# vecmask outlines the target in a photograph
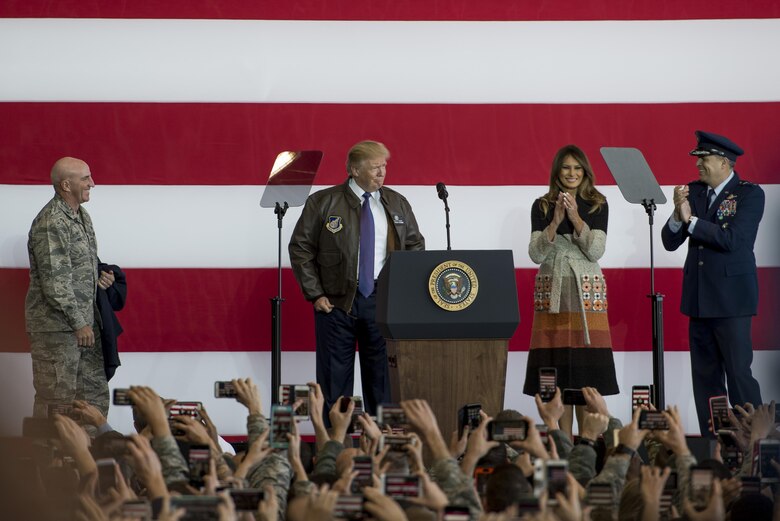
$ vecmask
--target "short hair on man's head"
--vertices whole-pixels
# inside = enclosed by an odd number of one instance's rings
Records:
[[[485,499],[487,512],[501,512],[510,506],[516,503],[524,496],[529,496],[533,494],[533,490],[528,480],[520,468],[512,464],[504,464],[495,468],[493,472],[488,478],[486,486],[486,494]]]
[[[325,484],[331,485],[335,483],[340,477],[335,473],[316,473],[311,475],[310,475],[309,479],[314,485],[319,486]]]
[[[503,442],[499,445],[492,448],[483,456],[478,460],[477,465],[479,467],[497,467],[504,464],[508,461],[506,446]]]
[[[349,176],[354,168],[360,168],[364,161],[379,158],[389,159],[390,153],[383,143],[369,140],[365,140],[356,144],[349,150],[346,162],[346,169]]]
[[[712,458],[708,458],[700,461],[697,466],[711,469],[715,478],[721,480],[726,480],[731,478],[732,474],[728,467],[722,462]]]
[[[493,420],[496,421],[519,420],[523,419],[523,415],[518,411],[511,409],[504,409],[497,414]]]

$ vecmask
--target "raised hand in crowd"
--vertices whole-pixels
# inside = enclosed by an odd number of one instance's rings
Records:
[[[500,442],[488,440],[488,435],[487,433],[488,425],[493,419],[487,415],[484,411],[480,411],[481,420],[479,425],[468,438],[467,447],[461,465],[462,472],[467,475],[472,475],[476,466],[478,461],[492,449],[499,446]]]
[[[361,450],[368,455],[373,455],[377,453],[380,439],[382,435],[382,431],[373,419],[366,413],[361,413],[357,418],[357,423],[361,426],[362,430],[359,440]]]
[[[308,499],[303,519],[308,520],[318,520],[329,521],[333,519],[333,514],[339,494],[335,491],[330,489],[329,485],[325,484],[320,487],[316,493],[309,496]]]
[[[307,481],[308,477],[304,468],[301,458],[301,438],[298,429],[297,421],[292,421],[291,426],[291,432],[287,433],[288,447],[288,459],[292,468],[295,481]]]
[[[632,417],[632,421],[619,430],[618,439],[618,443],[636,452],[649,431],[643,429],[639,429],[638,425],[641,408],[637,408],[634,412]]]
[[[666,482],[671,472],[671,467],[662,468],[644,464],[641,468],[640,487],[641,496],[644,504],[642,521],[657,521],[659,517],[662,496]]]
[[[121,511],[122,506],[124,502],[137,499],[137,496],[128,485],[118,465],[115,463],[113,468],[114,472],[114,480],[115,486],[110,489],[107,497],[102,503],[103,511],[115,518]]]
[[[184,415],[179,415],[171,418],[170,423],[174,431],[180,432],[184,433],[174,437],[178,440],[193,444],[210,445],[212,453],[216,451],[218,455],[221,451],[218,442],[210,437],[207,427],[200,421],[190,416]]]
[[[681,417],[677,406],[670,406],[667,410],[662,412],[668,423],[669,429],[665,430],[654,431],[654,437],[658,440],[669,450],[679,457],[689,455],[690,451],[686,440],[685,433]]]
[[[249,415],[262,415],[262,404],[259,391],[256,385],[252,381],[250,377],[246,379],[238,379],[230,380],[236,390],[236,400],[247,408]]]
[[[468,425],[464,425],[462,433],[460,437],[458,437],[458,429],[456,429],[451,433],[449,446],[450,454],[453,458],[459,458],[464,454],[467,446],[467,442],[472,428]]]
[[[739,413],[739,416],[737,420],[740,424],[747,432],[751,432],[751,427],[752,417],[755,412],[755,408],[753,404],[748,402],[743,405],[736,404],[733,409]]]
[[[569,473],[567,473],[567,493],[556,492],[557,505],[554,509],[555,516],[561,521],[582,521],[584,512],[580,496],[581,487],[575,478]]]
[[[266,485],[263,489],[264,493],[264,497],[258,506],[257,517],[257,521],[278,521],[278,510],[279,510],[277,497],[272,486]]]
[[[434,414],[428,402],[424,400],[415,399],[411,400],[401,401],[401,405],[411,426],[420,436],[423,442],[429,447],[434,460],[437,460],[450,458],[450,452],[443,438]]]
[[[598,438],[598,437],[605,433],[609,424],[609,416],[599,413],[593,413],[585,411],[580,431],[580,437],[595,442]]]
[[[219,521],[232,521],[239,520],[235,507],[235,504],[227,491],[222,491],[218,494],[219,500],[216,510]],[[245,516],[241,515],[240,521],[248,521]],[[213,491],[209,491],[209,495],[214,495]]]
[[[99,428],[107,423],[106,417],[93,405],[83,400],[74,400],[72,404],[74,410],[78,416],[80,424],[89,425]]]
[[[245,455],[237,467],[234,473],[234,477],[242,479],[246,478],[250,470],[256,466],[273,451],[268,444],[268,438],[271,430],[266,429],[263,433],[250,444]]]
[[[591,413],[604,415],[609,418],[611,415],[608,409],[606,401],[596,388],[592,387],[585,387],[581,389],[586,402],[585,411]]]
[[[527,416],[523,416],[522,419],[526,421],[528,425],[526,439],[521,441],[513,441],[508,444],[513,448],[518,449],[526,452],[535,458],[543,459],[545,460],[550,458],[550,455],[545,447],[544,443],[533,419]]]
[[[769,404],[763,404],[757,407],[752,415],[751,422],[751,442],[755,442],[770,437],[771,434],[776,438],[778,434],[775,423],[775,412],[776,406],[774,400]]]
[[[429,475],[423,471],[413,473],[419,477],[421,485],[422,493],[419,498],[408,498],[410,503],[423,506],[436,513],[440,518],[448,502],[448,498],[439,485],[432,481]]]
[[[367,487],[363,489],[363,494],[365,498],[365,502],[364,509],[377,521],[407,521],[407,517],[404,511],[396,501],[382,494],[381,490],[371,487]]]
[[[564,413],[565,409],[562,400],[561,391],[560,387],[556,387],[556,392],[552,399],[548,402],[543,402],[539,394],[535,394],[535,402],[543,423],[548,427],[548,431],[559,430],[559,422]]]
[[[161,461],[152,447],[149,438],[136,434],[128,437],[127,442],[127,448],[130,458],[129,462],[136,476],[147,490],[147,495],[151,498],[168,496],[168,492],[163,474]]]
[[[331,439],[324,422],[324,416],[325,400],[320,384],[313,382],[308,382],[309,390],[309,409],[312,425],[314,429],[316,446],[317,451],[320,451],[325,443]]]
[[[102,509],[95,498],[90,493],[83,493],[79,495],[79,509],[76,513],[76,518],[80,521],[109,521],[109,517]]]
[[[740,450],[744,453],[749,445],[751,433],[749,425],[748,425],[735,415],[734,411],[738,412],[736,406],[733,410],[731,409],[728,410],[728,418],[729,428],[726,432],[731,438],[735,440]]]
[[[149,427],[153,437],[158,438],[172,436],[165,405],[158,394],[154,390],[149,387],[143,386],[131,386],[128,393],[133,405]]]
[[[97,469],[95,462],[89,450],[90,444],[90,440],[89,436],[84,429],[79,426],[73,419],[63,415],[55,415],[54,424],[59,436],[60,443],[65,454],[73,458],[81,475],[85,476],[96,473]]]
[[[416,473],[425,472],[425,467],[423,459],[423,443],[419,436],[415,433],[410,433],[411,442],[404,446],[410,465],[411,472]]]
[[[199,412],[202,420],[202,423],[205,427],[207,431],[209,438],[213,441],[214,445],[218,448],[220,447],[219,442],[219,433],[217,427],[211,419],[205,406],[202,406]],[[218,451],[222,452],[221,449]]]
[[[329,418],[332,426],[330,435],[330,439],[336,441],[343,443],[346,437],[350,425],[352,421],[352,415],[354,411],[355,404],[352,400],[348,398],[348,404],[344,411],[341,410],[341,402],[346,397],[339,397],[334,403],[329,412]]]

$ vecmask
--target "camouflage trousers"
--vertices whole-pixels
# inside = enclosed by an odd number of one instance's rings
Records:
[[[70,404],[74,399],[84,400],[93,405],[105,416],[108,412],[109,402],[109,391],[105,374],[99,327],[95,324],[93,328],[95,335],[95,345],[91,347],[79,347],[74,332],[46,332],[28,333],[31,349],[35,394],[33,416],[46,417],[49,404]]]

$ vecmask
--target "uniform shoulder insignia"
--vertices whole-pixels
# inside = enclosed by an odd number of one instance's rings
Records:
[[[739,185],[744,186],[754,186],[754,183],[751,182],[746,180],[740,180],[739,183]]]

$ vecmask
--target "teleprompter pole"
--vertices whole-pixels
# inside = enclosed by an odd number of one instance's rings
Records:
[[[279,388],[281,384],[281,328],[282,310],[281,305],[284,300],[282,297],[282,269],[281,265],[282,243],[282,225],[284,216],[289,206],[286,200],[281,206],[277,201],[273,212],[277,215],[278,237],[278,266],[277,270],[278,284],[278,291],[277,296],[270,299],[272,314],[272,338],[271,363],[272,367],[271,382],[271,395],[273,404],[279,404]]]
[[[654,200],[643,199],[642,204],[648,214],[650,235],[650,255],[651,265],[650,292],[648,296],[651,300],[652,322],[652,349],[653,365],[654,403],[657,410],[665,410],[664,378],[664,350],[663,327],[663,303],[664,295],[655,292],[653,237],[654,214],[656,207]]]

